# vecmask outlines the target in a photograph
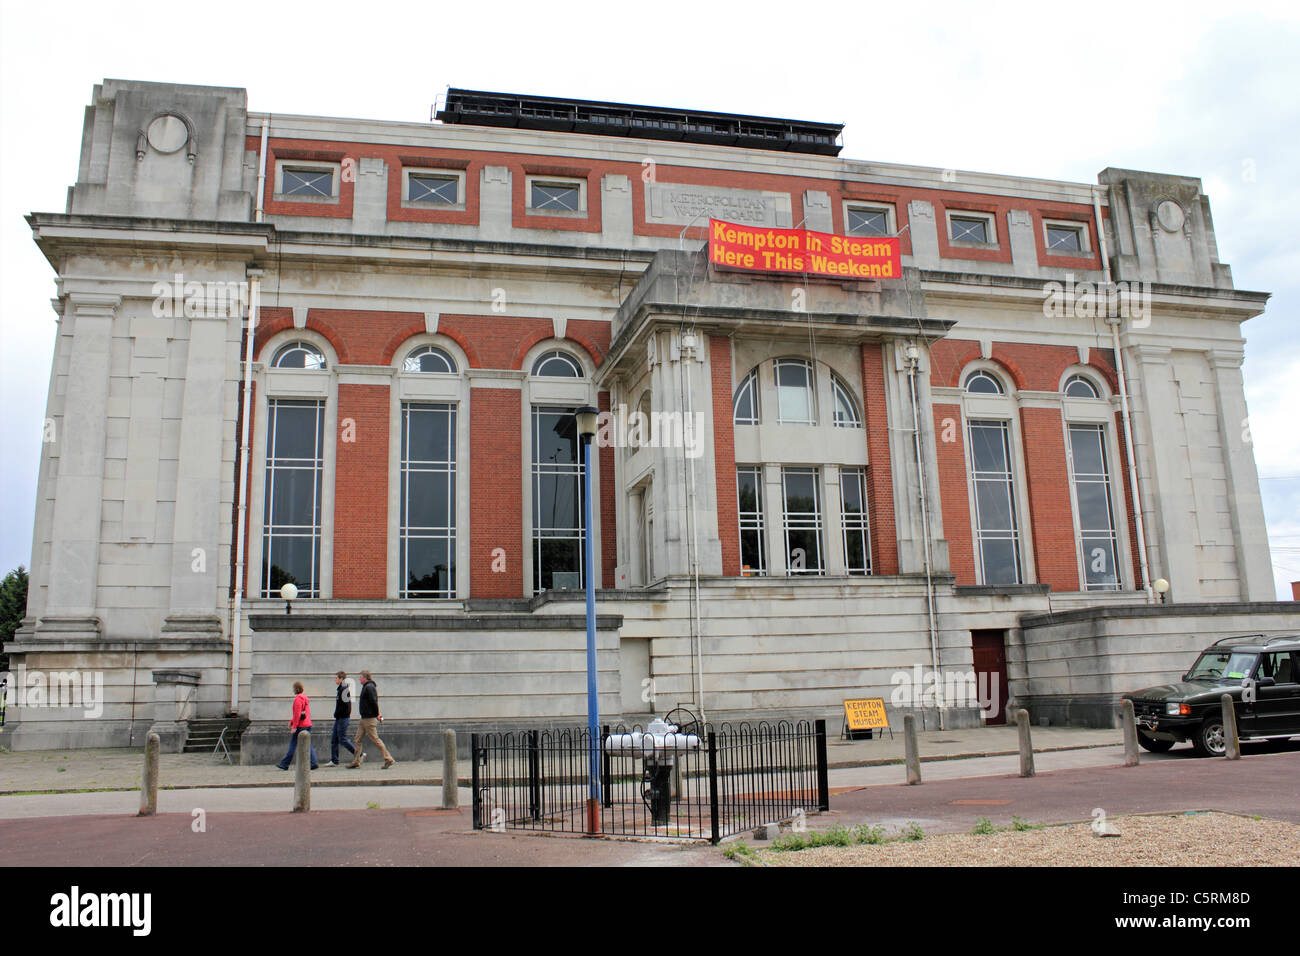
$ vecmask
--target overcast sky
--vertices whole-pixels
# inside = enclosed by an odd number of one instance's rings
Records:
[[[1236,287],[1273,293],[1266,314],[1247,323],[1246,389],[1279,597],[1300,577],[1300,338],[1296,328],[1300,277],[1300,113],[1300,21],[1293,4],[1215,3],[947,4],[698,2],[434,3],[173,3],[4,3],[0,15],[0,506],[0,572],[30,561],[36,478],[55,327],[53,272],[35,247],[23,216],[30,211],[62,212],[77,172],[83,116],[95,83],[109,77],[246,88],[250,110],[424,122],[438,94],[454,86],[844,122],[844,157],[1092,183],[1107,165],[1201,177],[1211,202],[1221,261],[1231,264]]]

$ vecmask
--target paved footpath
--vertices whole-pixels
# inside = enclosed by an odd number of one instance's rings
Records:
[[[23,751],[0,754],[0,807],[11,794],[79,792],[89,790],[139,790],[142,772],[143,750],[122,748],[57,751]],[[161,754],[160,759],[160,789],[203,787],[292,787],[293,774],[270,765],[232,766],[205,754]],[[919,732],[918,737],[922,759],[928,763],[1017,753],[1016,730],[1006,727],[983,727],[964,730]],[[380,760],[369,760],[358,770],[323,765],[312,773],[313,788],[343,786],[437,786],[441,783],[442,761],[400,761],[386,772]],[[836,728],[829,728],[828,757],[832,769],[884,766],[903,762],[903,741],[901,729],[894,737],[867,741],[842,741],[835,738]],[[1119,729],[1035,728],[1033,740],[1036,751],[1082,750],[1121,744]],[[460,761],[461,784],[468,786],[468,764]]]
[[[205,832],[194,832],[191,812],[200,793],[207,799],[218,790],[176,792],[181,812],[170,812],[166,803],[157,817],[141,818],[125,813],[34,817],[0,821],[0,864],[8,866],[86,866],[187,865],[191,866],[486,865],[680,866],[685,865],[728,865],[717,848],[630,841],[472,832],[468,810],[403,809],[314,810],[308,814],[254,810],[232,812],[205,806]],[[891,784],[833,790],[831,813],[808,817],[809,827],[820,830],[834,824],[879,824],[892,831],[913,820],[928,833],[968,832],[980,816],[1006,826],[1016,817],[1036,824],[1088,820],[1097,806],[1113,818],[1129,813],[1215,809],[1300,823],[1300,745],[1280,753],[1252,747],[1241,761],[1181,757],[1177,751],[1134,768],[1111,765],[1047,771],[1028,779],[1002,774],[927,781],[918,786]],[[265,792],[282,801],[286,794],[280,789],[250,788],[233,792],[252,798]],[[381,798],[399,790],[376,788]],[[957,761],[972,768],[977,761]]]

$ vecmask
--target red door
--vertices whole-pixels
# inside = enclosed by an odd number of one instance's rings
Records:
[[[1008,689],[1005,647],[1005,630],[997,629],[972,630],[973,668],[975,672],[977,691],[986,726],[1006,724],[1006,704],[1009,696]]]

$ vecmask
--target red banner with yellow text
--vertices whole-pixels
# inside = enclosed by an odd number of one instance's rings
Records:
[[[709,260],[717,268],[762,272],[802,273],[836,278],[859,279],[892,279],[901,277],[901,241],[895,237],[847,237],[801,229],[782,229],[742,225],[711,219],[709,229]]]

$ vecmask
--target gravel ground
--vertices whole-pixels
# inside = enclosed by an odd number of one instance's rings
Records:
[[[1200,813],[1171,816],[1122,816],[1109,821],[1121,832],[1119,837],[1096,837],[1087,823],[984,835],[956,834],[929,836],[918,842],[814,848],[791,852],[758,850],[758,862],[771,866],[1202,866],[1293,866],[1300,857],[1300,825],[1220,813]]]

